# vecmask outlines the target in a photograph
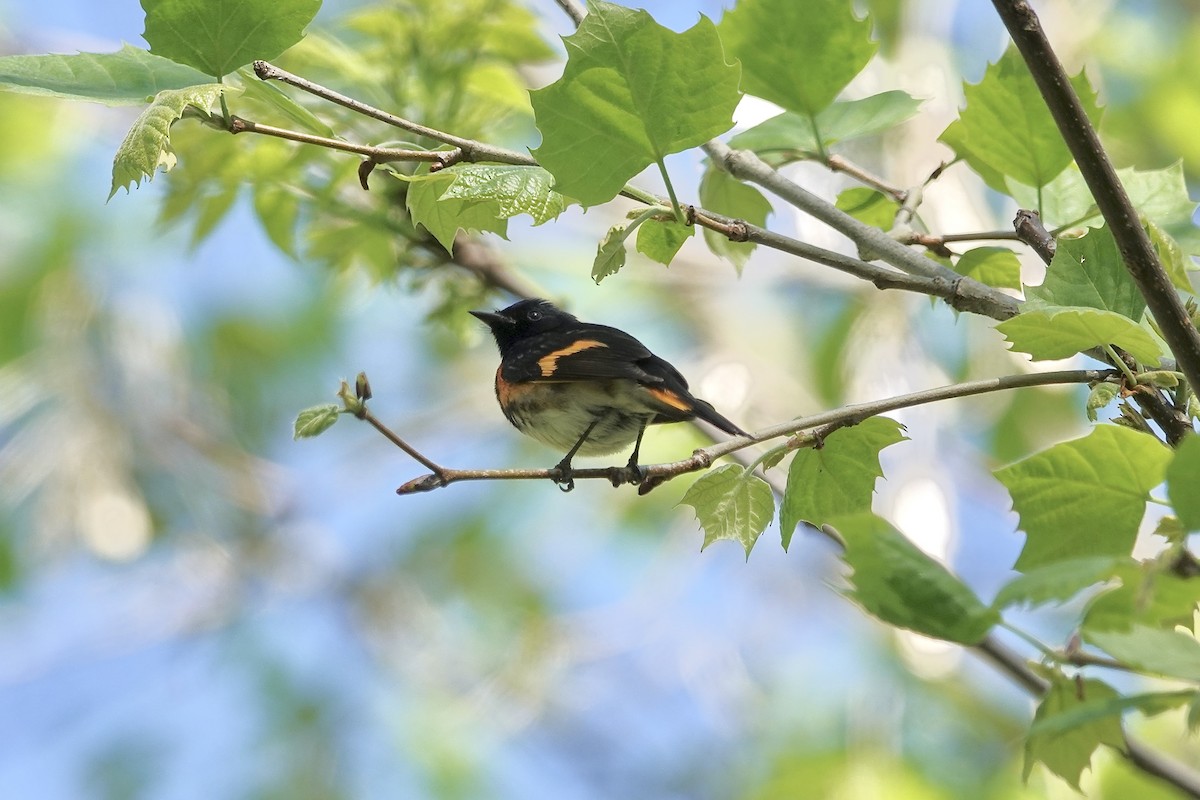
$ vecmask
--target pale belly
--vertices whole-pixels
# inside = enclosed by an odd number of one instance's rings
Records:
[[[606,385],[575,382],[569,385],[575,399],[574,410],[565,412],[553,402],[528,406],[519,410],[513,409],[510,419],[519,430],[557,450],[564,453],[574,446],[592,421],[600,418],[577,453],[584,456],[597,456],[608,455],[632,445],[643,425],[656,416],[656,411],[640,402],[638,394],[613,384]]]

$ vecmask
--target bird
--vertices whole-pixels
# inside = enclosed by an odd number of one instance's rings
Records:
[[[502,358],[495,374],[495,395],[505,416],[519,431],[566,454],[552,470],[552,477],[564,492],[574,488],[571,465],[575,455],[598,456],[613,454],[633,443],[632,452],[623,474],[616,470],[611,475],[615,486],[621,482],[640,483],[644,476],[637,463],[642,438],[648,425],[702,419],[734,437],[750,435],[689,391],[687,381],[675,366],[652,353],[641,341],[616,327],[584,322],[540,297],[521,300],[499,311],[469,311],[490,328]]]

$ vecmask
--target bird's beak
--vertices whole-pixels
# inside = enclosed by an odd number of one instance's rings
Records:
[[[496,312],[478,311],[473,310],[468,312],[486,324],[493,330],[497,330],[514,326],[516,322],[512,318]]]

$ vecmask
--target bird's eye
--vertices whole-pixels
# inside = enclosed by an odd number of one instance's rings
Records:
[[[528,312],[527,317],[528,321],[536,321],[540,319],[543,315],[541,311],[535,309]]]

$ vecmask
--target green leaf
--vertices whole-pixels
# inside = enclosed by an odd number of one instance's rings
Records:
[[[725,12],[720,24],[721,39],[729,53],[740,61],[742,66],[742,87],[744,91],[775,103],[790,111],[815,114],[825,108],[866,65],[875,53],[876,45],[870,39],[870,21],[856,18],[850,0],[810,0],[800,3],[789,0],[740,0],[732,9]],[[796,60],[801,53],[804,61]]]
[[[282,252],[297,259],[296,233],[300,212],[300,200],[297,192],[293,187],[271,182],[259,182],[254,185],[253,200],[254,209],[268,237]]]
[[[143,177],[150,181],[159,167],[168,170],[177,162],[170,144],[170,130],[174,122],[180,118],[188,106],[193,106],[207,113],[220,95],[230,87],[218,84],[203,84],[180,89],[172,89],[159,92],[147,108],[137,117],[117,151],[114,159],[109,199],[121,188],[127,188],[130,184],[139,185]]]
[[[715,26],[703,15],[696,25],[681,35],[659,25],[645,11],[628,9],[600,0],[592,0],[589,13],[575,34],[563,39],[569,56],[563,76],[554,83],[530,94],[542,142],[534,153],[539,162],[555,176],[556,189],[590,207],[614,198],[626,182],[648,165],[661,162],[665,156],[703,143],[732,127],[732,113],[739,100],[737,66],[726,64]]]
[[[1200,531],[1200,436],[1188,435],[1179,445],[1166,471],[1167,491],[1179,520],[1188,531]]]
[[[1049,603],[1064,603],[1087,587],[1106,581],[1113,577],[1116,567],[1131,562],[1127,558],[1104,556],[1090,556],[1059,561],[1031,569],[1011,580],[997,593],[991,606],[997,610],[1018,605],[1034,606]]]
[[[846,544],[845,561],[853,569],[851,597],[870,613],[886,623],[940,639],[968,645],[978,643],[999,620],[999,614],[983,604],[971,590],[939,563],[924,553],[888,523],[873,514],[862,512],[829,520]]]
[[[1200,599],[1200,582],[1179,576],[1170,570],[1171,554],[1168,550],[1162,558],[1146,562],[1121,564],[1114,572],[1120,583],[1094,598],[1089,604],[1082,623],[1082,629],[1087,632],[1114,630],[1127,630],[1135,624],[1159,628],[1166,626],[1185,625],[1191,629],[1194,612]]]
[[[1121,257],[1111,233],[1107,227],[1088,229],[1084,236],[1077,238],[1061,237],[1043,283],[1026,291],[1027,298],[1036,301],[1034,305],[1087,307],[1110,311],[1139,322],[1145,309],[1145,302],[1123,265]]]
[[[1054,714],[1034,722],[1030,730],[1031,735],[1048,736],[1059,735],[1076,728],[1109,718],[1118,717],[1128,710],[1137,710],[1150,717],[1180,707],[1196,696],[1193,690],[1176,690],[1178,691],[1146,693],[1137,695],[1090,698],[1062,713]]]
[[[337,422],[342,408],[335,404],[324,404],[316,406],[300,411],[294,422],[294,440],[318,436]]]
[[[891,229],[900,206],[894,199],[876,190],[864,187],[854,187],[845,190],[838,194],[835,205],[841,210],[862,222],[885,231]]]
[[[1089,421],[1096,422],[1098,418],[1097,411],[1109,405],[1119,395],[1120,387],[1111,383],[1097,383],[1090,391],[1084,408]]]
[[[1089,308],[1069,307],[1044,307],[1022,313],[996,325],[996,330],[1005,335],[1014,350],[1030,354],[1034,360],[1062,359],[1104,344],[1116,345],[1127,351],[1142,363],[1157,365],[1162,355],[1161,349],[1148,332],[1126,317],[1114,312]]]
[[[1193,262],[1184,252],[1179,242],[1163,228],[1148,218],[1142,218],[1145,228],[1157,255],[1162,263],[1172,283],[1176,288],[1188,293],[1193,292],[1188,272]]]
[[[1003,173],[991,167],[979,152],[985,148],[981,145],[977,146],[968,139],[969,130],[960,119],[951,122],[938,139],[952,149],[958,158],[966,162],[983,180],[987,186],[1002,194],[1010,194],[1009,183]],[[1024,208],[1037,208],[1036,196],[1033,203],[1017,202]]]
[[[767,218],[772,210],[771,204],[757,188],[732,178],[729,174],[709,164],[703,173],[699,190],[700,203],[705,209],[761,227],[766,225]],[[740,274],[756,245],[752,242],[734,242],[724,235],[705,228],[702,234],[711,252],[732,262]]]
[[[649,219],[639,227],[636,243],[637,250],[648,257],[665,265],[669,265],[686,240],[695,234],[695,227],[672,222]]]
[[[1100,425],[1081,439],[1063,442],[1012,465],[996,470],[993,475],[1008,489],[1027,540],[1015,567],[1023,571],[1075,557],[1079,554],[1126,556],[1131,552],[1151,489],[1161,482],[1171,451],[1151,436],[1113,425]]]
[[[922,102],[902,91],[888,91],[857,100],[836,101],[813,116],[786,111],[732,137],[730,147],[753,150],[774,166],[810,156],[837,143],[874,135],[887,130],[914,116]]]
[[[1041,763],[1077,790],[1083,770],[1090,766],[1092,754],[1101,743],[1122,750],[1124,746],[1124,738],[1119,716],[1106,715],[1086,721],[1065,730],[1046,733],[1038,731],[1039,726],[1054,726],[1056,718],[1073,714],[1080,707],[1106,703],[1119,698],[1117,692],[1105,683],[1094,679],[1079,678],[1072,680],[1056,672],[1052,677],[1051,686],[1039,704],[1025,747],[1024,777],[1027,781],[1035,763]]]
[[[200,70],[210,76],[221,77],[256,59],[271,60],[301,40],[304,30],[321,6],[320,0],[163,0],[141,0],[146,13],[144,37],[153,53]]]
[[[693,507],[705,533],[702,549],[720,539],[730,539],[742,543],[748,558],[757,539],[774,517],[774,500],[770,485],[736,465],[726,465],[710,471],[691,485],[679,503]]]
[[[796,525],[803,520],[819,526],[834,516],[870,511],[875,483],[883,474],[878,455],[884,448],[905,440],[903,425],[887,417],[877,416],[867,419],[855,426],[836,430],[827,436],[821,446],[798,450],[790,465],[780,513],[782,542],[785,550],[789,547]]]
[[[605,278],[618,272],[625,265],[626,259],[625,241],[631,232],[630,225],[620,224],[611,227],[597,247],[597,253],[593,263],[591,277],[598,284]]]
[[[1141,672],[1200,683],[1200,641],[1190,635],[1172,630],[1164,630],[1143,625],[1134,625],[1126,630],[1092,630],[1085,628],[1083,634],[1085,640],[1099,647],[1118,660]]]
[[[438,174],[448,173],[456,178],[440,199],[456,199],[464,201],[468,206],[483,202],[494,204],[497,216],[507,219],[522,214],[528,214],[536,226],[558,217],[569,201],[551,187],[553,179],[549,172],[540,167],[482,163],[454,165]]]
[[[456,175],[447,169],[429,175],[426,167],[422,167],[422,173],[412,176],[405,176],[398,173],[389,173],[409,183],[406,199],[406,204],[414,222],[425,228],[448,252],[452,252],[454,240],[459,230],[495,233],[507,239],[507,220],[501,218],[501,210],[498,202],[479,199],[471,202],[458,198],[445,196],[456,179]]]
[[[1143,171],[1132,168],[1118,169],[1117,174],[1133,204],[1143,219],[1148,219],[1176,238],[1188,238],[1189,246],[1194,247],[1196,229],[1191,220],[1197,204],[1189,198],[1181,161],[1163,169]],[[1067,225],[1102,224],[1103,219],[1077,166],[1071,165],[1041,190],[1042,221],[1050,228]],[[1038,207],[1039,197],[1036,187],[1022,185],[1009,181],[1007,187],[1002,183],[998,190],[1012,195],[1023,208]]]
[[[956,272],[992,287],[1021,289],[1020,261],[1012,250],[1002,247],[979,247],[965,252],[953,266]]]
[[[81,53],[70,55],[17,55],[0,57],[0,90],[28,94],[97,102],[112,106],[145,103],[162,90],[183,88],[210,82],[209,77],[190,68],[124,43],[118,53]]]
[[[1011,45],[998,62],[989,67],[979,85],[964,85],[966,105],[952,131],[948,128],[941,138],[982,175],[998,173],[1033,187],[1045,186],[1073,160],[1028,70],[1016,48]],[[1096,95],[1085,75],[1081,73],[1070,81],[1080,98],[1089,117],[1094,121],[1099,117]]]

